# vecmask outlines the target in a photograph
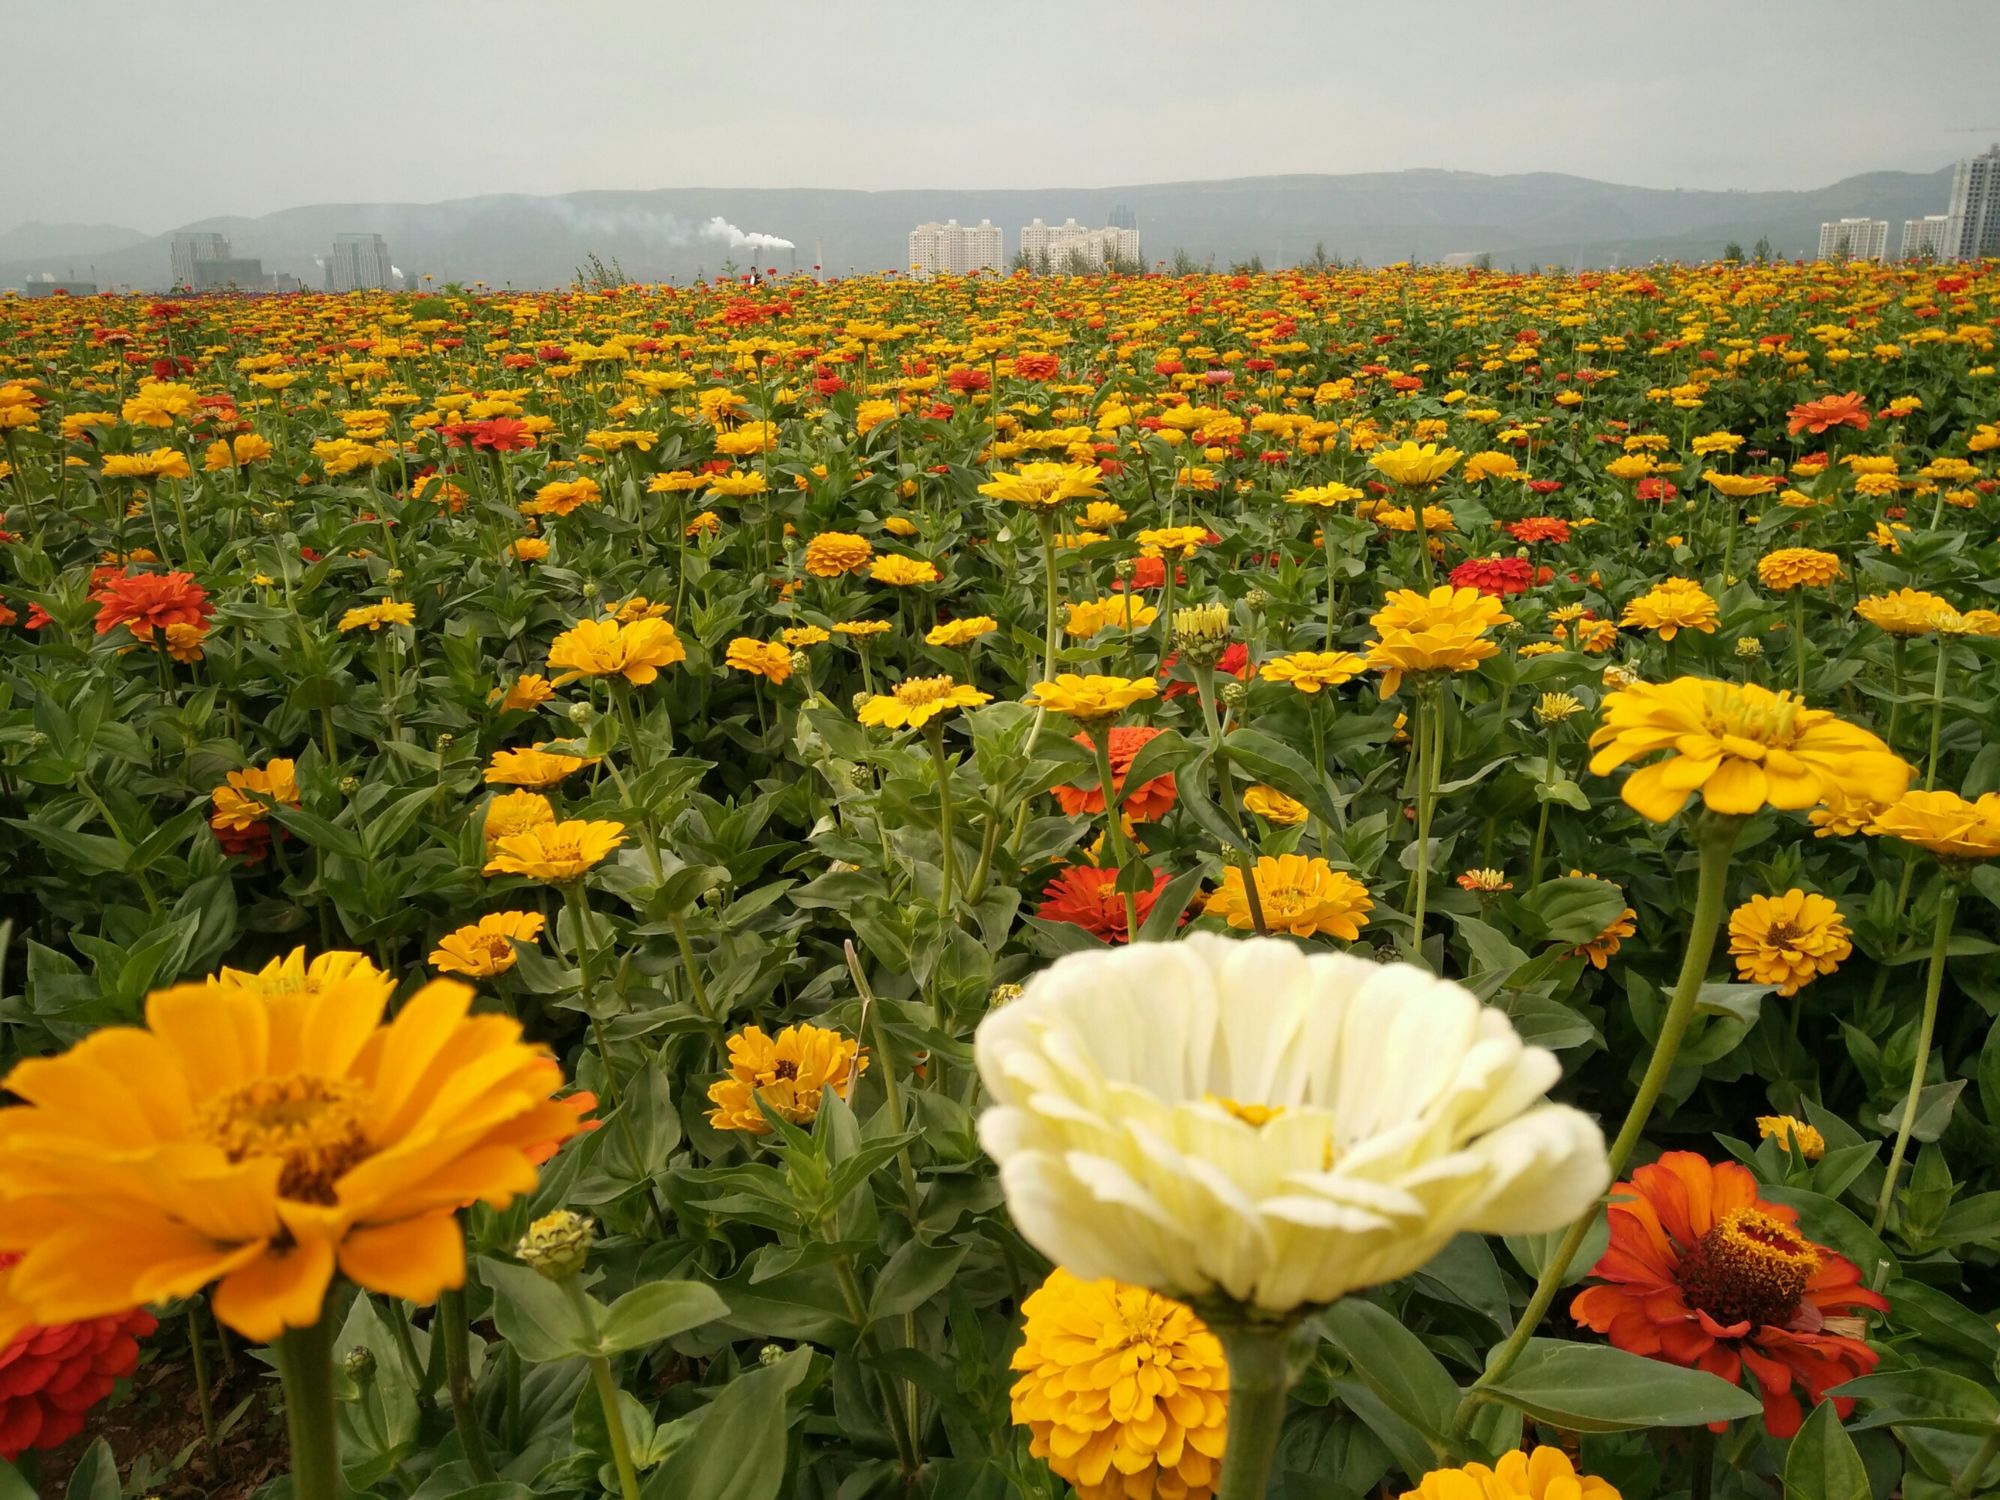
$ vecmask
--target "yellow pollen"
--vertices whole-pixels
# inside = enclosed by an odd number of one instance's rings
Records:
[[[957,685],[950,676],[905,679],[893,689],[893,695],[899,702],[911,706],[920,706],[941,700],[954,691]]]
[[[1284,1106],[1273,1106],[1251,1103],[1243,1103],[1211,1093],[1204,1096],[1204,1101],[1217,1105],[1234,1118],[1254,1127],[1260,1128],[1284,1112]]]
[[[1816,1246],[1776,1217],[1755,1208],[1740,1208],[1727,1213],[1682,1259],[1678,1277],[1689,1301],[1722,1324],[1783,1325],[1790,1320],[1822,1258]]]
[[[1787,747],[1796,739],[1798,713],[1807,706],[1789,691],[1780,691],[1767,703],[1751,701],[1747,695],[1730,693],[1723,684],[1714,684],[1706,695],[1705,730],[1717,737],[1731,736],[1768,746]]]
[[[296,1072],[283,1078],[257,1080],[205,1102],[195,1118],[193,1134],[222,1150],[231,1162],[277,1157],[282,1163],[278,1187],[282,1197],[326,1205],[335,1202],[334,1182],[373,1152],[361,1119],[366,1095],[357,1083]]]

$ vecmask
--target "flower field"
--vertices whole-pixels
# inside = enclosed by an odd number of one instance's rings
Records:
[[[2000,270],[1966,266],[1725,265],[1528,276],[1418,268],[1192,277],[774,280],[588,292],[0,301],[0,813],[7,825],[0,1042],[0,1497],[251,1494],[230,1431],[262,1431],[272,1496],[1034,1500],[1565,1500],[2000,1496],[2000,705]],[[143,1392],[200,1418],[179,1452],[101,1439]]]

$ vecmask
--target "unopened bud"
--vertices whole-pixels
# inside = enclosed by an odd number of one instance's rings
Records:
[[[1227,648],[1229,641],[1230,617],[1226,606],[1219,604],[1204,604],[1177,609],[1173,617],[1173,637],[1175,648],[1197,667],[1213,667]]]
[[[989,994],[989,1008],[998,1008],[1019,999],[1024,992],[1023,986],[1017,983],[1007,982],[993,987]]]
[[[809,671],[811,664],[811,659],[808,653],[802,649],[794,649],[790,656],[790,661],[793,672],[802,674]]]
[[[361,780],[357,777],[352,775],[342,776],[338,784],[338,788],[342,795],[350,797],[356,794],[361,788]]]
[[[371,1380],[376,1370],[376,1359],[374,1354],[366,1345],[357,1345],[345,1354],[342,1363],[344,1373],[358,1384]]]
[[[386,582],[392,585],[403,581],[406,575],[402,569],[397,567],[393,567],[386,573]]]
[[[1251,588],[1243,597],[1244,606],[1253,614],[1261,613],[1270,603],[1269,592],[1261,588]]]
[[[1546,727],[1562,723],[1582,710],[1582,703],[1570,693],[1550,692],[1542,695],[1535,704],[1534,711],[1537,721]]]
[[[441,753],[450,750],[455,742],[455,736],[449,732],[441,732],[435,738],[434,744],[437,751]]]
[[[775,1343],[767,1343],[760,1348],[759,1355],[760,1365],[767,1367],[778,1363],[785,1358],[788,1352],[782,1345]]]
[[[598,582],[587,580],[581,585],[581,595],[587,599],[594,599],[599,596],[600,590]]]
[[[857,714],[877,695],[864,691],[857,691],[851,697],[851,706]]]
[[[570,704],[566,710],[566,715],[573,724],[580,728],[587,728],[594,719],[595,711],[590,703],[580,700]]]
[[[563,1280],[582,1271],[596,1233],[595,1221],[567,1209],[558,1209],[535,1221],[513,1250],[517,1258],[549,1280]]]
[[[1752,659],[1764,656],[1764,648],[1762,642],[1755,637],[1739,637],[1735,644],[1735,655],[1740,658]]]

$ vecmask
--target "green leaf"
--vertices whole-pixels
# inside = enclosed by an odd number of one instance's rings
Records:
[[[1522,907],[1541,919],[1547,940],[1575,944],[1585,944],[1620,919],[1627,905],[1621,891],[1611,883],[1593,878],[1567,877],[1545,882],[1521,902]]]
[[[1348,1297],[1322,1312],[1314,1321],[1325,1338],[1347,1358],[1356,1376],[1396,1414],[1429,1437],[1442,1439],[1455,1414],[1461,1394],[1457,1385],[1430,1349],[1393,1314],[1359,1297]]]
[[[1754,1416],[1762,1411],[1761,1402],[1746,1391],[1707,1372],[1675,1366],[1605,1346],[1579,1344],[1550,1339],[1532,1339],[1513,1369],[1501,1380],[1484,1388],[1484,1395],[1516,1407],[1535,1420],[1578,1432],[1609,1432],[1658,1427],[1685,1427]]]
[[[0,1500],[39,1500],[35,1489],[12,1463],[0,1459]]]
[[[1222,752],[1226,759],[1250,772],[1258,779],[1299,800],[1328,825],[1338,824],[1338,813],[1326,791],[1323,776],[1302,756],[1271,735],[1251,728],[1237,728],[1222,740]]]
[[[1785,1462],[1783,1479],[1785,1500],[1872,1500],[1873,1494],[1864,1464],[1852,1440],[1840,1424],[1833,1402],[1825,1401],[1816,1406],[1791,1443]]]
[[[876,1278],[867,1312],[870,1322],[912,1311],[928,1301],[949,1284],[970,1248],[969,1244],[927,1245],[912,1239],[898,1248]]]
[[[553,1282],[534,1270],[482,1256],[479,1261],[480,1278],[494,1296],[493,1316],[500,1333],[511,1343],[524,1361],[542,1363],[592,1353],[597,1338],[565,1293]]]
[[[121,1500],[122,1490],[116,1462],[109,1445],[104,1439],[100,1438],[91,1444],[72,1473],[65,1492],[65,1500]]]
[[[727,1385],[704,1412],[696,1432],[649,1477],[643,1493],[651,1500],[777,1500],[789,1456],[787,1395],[807,1375],[812,1351],[799,1348],[772,1364],[741,1375]]]
[[[1850,1423],[1855,1431],[1884,1426],[1917,1427],[1984,1437],[2000,1423],[2000,1402],[1979,1383],[1935,1369],[1914,1368],[1864,1376],[1832,1389],[1829,1394],[1864,1403]]]
[[[698,1282],[672,1281],[644,1284],[614,1301],[603,1319],[599,1337],[602,1353],[613,1354],[644,1348],[727,1315],[729,1307],[713,1289]]]

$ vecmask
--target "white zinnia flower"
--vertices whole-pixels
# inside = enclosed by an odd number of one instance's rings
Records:
[[[1527,1233],[1564,1227],[1590,1207],[1611,1181],[1602,1133],[1588,1116],[1542,1097],[1561,1069],[1548,1050],[1524,1046],[1507,1017],[1458,986],[1414,967],[1304,951],[1285,940],[1197,936],[1066,957],[1035,977],[1021,999],[988,1015],[975,1038],[978,1069],[994,1104],[979,1120],[981,1144],[996,1161],[1014,1222],[1029,1242],[1080,1278],[1114,1277],[1186,1300],[1222,1297],[1278,1313],[1414,1273],[1459,1232]]]

